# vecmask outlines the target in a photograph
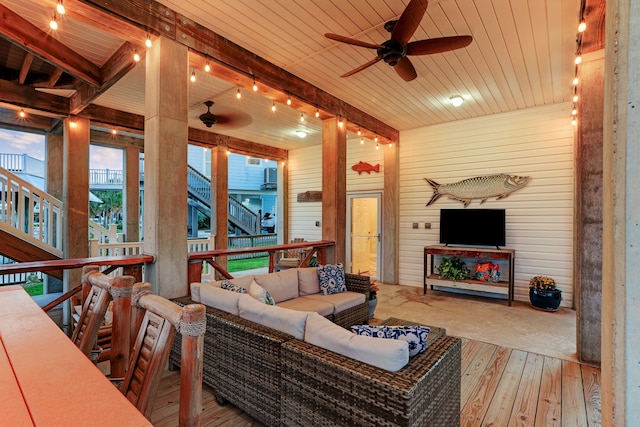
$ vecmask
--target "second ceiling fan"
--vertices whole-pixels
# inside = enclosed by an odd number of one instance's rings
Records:
[[[416,70],[407,56],[432,54],[445,52],[465,47],[471,43],[472,37],[468,35],[444,37],[409,42],[420,23],[426,11],[428,4],[428,0],[411,0],[401,15],[399,19],[387,22],[384,27],[391,33],[391,38],[379,45],[361,41],[348,37],[326,32],[325,37],[337,41],[348,44],[377,50],[377,56],[370,61],[342,75],[341,77],[348,77],[369,67],[382,60],[394,68],[400,77],[406,81],[411,81],[417,77]]]

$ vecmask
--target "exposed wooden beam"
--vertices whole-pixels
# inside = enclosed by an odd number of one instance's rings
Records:
[[[123,148],[134,147],[144,152],[144,139],[141,137],[137,137],[112,133],[94,129],[91,129],[90,136],[91,144],[95,144],[117,148]]]
[[[144,116],[128,113],[118,110],[91,104],[80,113],[79,116],[85,118],[90,119],[92,124],[104,125],[107,129],[114,126],[121,129],[136,133],[144,131]]]
[[[585,3],[584,18],[587,25],[587,30],[579,35],[582,41],[582,53],[587,53],[599,50],[604,49],[605,37],[606,0],[587,0]]]
[[[21,107],[26,107],[58,115],[65,116],[69,115],[69,99],[39,91],[29,86],[23,85],[0,79],[0,102],[4,102]]]
[[[101,84],[100,88],[95,88],[84,83],[79,85],[75,94],[71,97],[70,104],[70,114],[78,114],[99,96],[111,87],[121,78],[137,65],[133,59],[133,55],[138,48],[133,43],[125,42],[121,46],[107,61],[101,69]]]
[[[33,53],[27,52],[23,61],[19,75],[18,83],[23,85],[25,81],[34,57]]]
[[[19,129],[23,130],[28,129],[35,130],[41,132],[48,132],[57,124],[58,120],[51,118],[29,113],[28,112],[25,118],[20,118],[17,111],[10,109],[0,108],[0,122],[4,126],[10,127],[14,129]]]
[[[291,96],[307,104],[307,108],[318,109],[332,117],[342,116],[350,123],[354,129],[361,128],[393,142],[398,142],[399,132],[387,124],[335,97],[281,68],[273,64],[193,21],[183,16],[153,0],[82,0],[82,2],[93,6],[100,11],[107,12],[154,34],[161,34],[187,46],[204,57],[209,58],[211,65],[215,63],[221,65],[216,72],[217,77],[247,87],[247,80],[255,76],[262,83],[278,91],[286,92]]]
[[[54,68],[53,72],[51,74],[47,83],[46,87],[50,89],[54,87],[61,76],[63,72],[62,70],[58,68]]]
[[[21,46],[28,51],[59,68],[93,86],[100,86],[100,68],[89,61],[50,35],[35,26],[0,3],[0,25],[3,29],[1,34],[9,40]]]
[[[188,139],[190,144],[208,147],[217,146],[226,146],[230,151],[248,155],[281,161],[286,161],[288,158],[288,151],[283,149],[272,147],[238,138],[231,137],[194,128],[189,128]]]

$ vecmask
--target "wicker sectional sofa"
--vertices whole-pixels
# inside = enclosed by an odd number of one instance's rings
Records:
[[[203,382],[212,388],[218,402],[229,401],[263,424],[269,426],[349,425],[364,426],[446,426],[459,425],[461,344],[459,339],[447,336],[441,328],[431,328],[428,350],[410,360],[408,364],[395,373],[333,352],[272,328],[213,307],[207,307],[207,330],[205,338]],[[180,368],[180,338],[176,337],[170,359],[170,368]],[[182,305],[192,303],[191,297],[184,297],[173,300]],[[411,323],[388,318],[387,324],[394,325]]]

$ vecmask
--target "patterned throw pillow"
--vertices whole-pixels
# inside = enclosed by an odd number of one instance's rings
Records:
[[[409,345],[409,358],[413,357],[425,351],[427,347],[427,340],[430,329],[429,327],[421,326],[389,326],[387,337],[390,338],[407,341]]]
[[[243,293],[247,293],[247,289],[241,286],[237,285],[233,283],[228,279],[222,279],[220,288],[234,292]]]
[[[335,265],[326,265],[318,267],[318,276],[321,292],[325,295],[346,292],[346,282],[343,264],[340,263]]]
[[[360,325],[354,325],[350,328],[355,334],[360,335],[379,338],[388,338],[388,331],[389,327],[387,326]]]
[[[251,284],[248,291],[249,295],[261,302],[268,305],[275,305],[275,302],[271,295],[261,286],[254,280]]]

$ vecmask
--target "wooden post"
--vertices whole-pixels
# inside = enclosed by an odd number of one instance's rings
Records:
[[[184,427],[199,426],[202,409],[202,388],[203,366],[204,335],[206,324],[199,330],[196,336],[195,331],[199,329],[198,324],[206,323],[205,312],[205,306],[201,304],[191,304],[184,307],[181,322],[182,344],[181,352],[180,387],[179,426]]]
[[[118,276],[114,280],[110,289],[113,301],[112,314],[112,332],[110,356],[111,377],[116,378],[123,378],[127,368],[132,340],[130,339],[131,329],[131,294],[134,283],[134,276]]]

